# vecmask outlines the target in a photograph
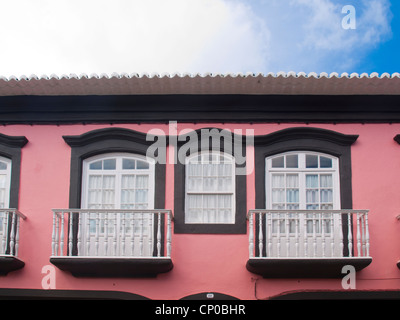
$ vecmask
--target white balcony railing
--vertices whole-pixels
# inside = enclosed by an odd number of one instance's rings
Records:
[[[168,210],[156,209],[152,210],[76,209],[53,209],[52,257],[72,256],[89,257],[170,257],[171,247],[171,230],[172,212]]]
[[[19,233],[20,219],[27,219],[24,215],[16,209],[10,209],[0,209],[0,255],[7,255],[16,257],[18,256],[19,242]]]
[[[329,257],[333,258],[352,257],[369,257],[369,249],[368,210],[250,210],[248,214],[249,226],[249,258],[322,258]]]

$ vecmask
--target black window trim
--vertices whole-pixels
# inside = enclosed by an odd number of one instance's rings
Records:
[[[311,151],[323,153],[337,157],[339,161],[340,189],[340,199],[341,209],[352,209],[352,184],[351,161],[351,146],[355,143],[359,136],[357,135],[348,135],[325,129],[310,127],[294,127],[277,131],[270,134],[254,136],[255,180],[255,203],[256,209],[265,209],[266,200],[265,197],[266,192],[265,179],[266,175],[265,160],[268,157],[290,151]],[[348,256],[348,247],[345,242],[344,249],[344,256]],[[347,235],[347,223],[343,223],[343,232]],[[256,237],[258,237],[258,230],[255,231]],[[256,230],[259,226],[256,222]],[[266,252],[263,252],[263,256],[266,256]],[[342,218],[347,220],[347,217]]]
[[[79,209],[81,206],[81,201],[83,162],[86,159],[96,155],[114,153],[126,153],[142,155],[146,156],[148,147],[154,143],[154,139],[150,138],[147,134],[133,130],[124,128],[104,128],[94,130],[75,136],[63,136],[64,141],[71,147],[70,189],[69,204],[69,209]],[[165,161],[155,161],[154,209],[165,209],[165,193],[166,171]],[[77,239],[77,221],[74,221],[74,233],[73,238]],[[76,243],[74,244],[72,255],[76,255],[77,252]],[[164,223],[162,220],[162,237],[164,237]],[[164,252],[164,244],[162,244],[161,252]],[[154,229],[157,230],[157,224],[154,222]],[[154,255],[156,251],[156,243],[153,254]]]
[[[223,223],[213,224],[209,223],[205,224],[185,224],[185,164],[177,161],[174,168],[174,232],[178,234],[246,234],[246,217],[247,203],[246,180],[246,175],[242,174],[235,174],[235,193],[236,201],[235,224],[221,224]],[[241,150],[241,156],[246,157],[246,141],[245,137],[229,131],[226,132],[231,135],[232,141],[231,150],[225,150],[224,144],[221,140],[219,147],[208,143],[208,149],[203,146],[201,142],[201,130],[208,130],[211,137],[216,129],[219,136],[224,136],[223,129],[212,127],[208,127],[195,130],[193,131],[197,134],[197,138],[194,143],[198,142],[196,146],[191,145],[197,152],[210,151],[216,151],[225,152],[233,156],[234,150]],[[194,142],[189,139],[182,141],[175,138],[177,145],[176,152],[179,153],[179,149],[184,145],[188,152],[191,148],[187,145]],[[236,170],[245,168],[246,163],[240,164],[236,163]],[[226,151],[231,151],[230,153]]]
[[[21,160],[21,149],[28,143],[28,139],[24,136],[9,136],[4,134],[0,134],[0,156],[4,157],[11,160],[11,171],[10,192],[9,207],[18,209],[19,199],[20,178]]]

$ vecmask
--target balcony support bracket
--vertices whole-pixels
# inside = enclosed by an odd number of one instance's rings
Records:
[[[262,276],[265,278],[343,278],[348,272],[342,273],[342,268],[347,265],[353,266],[357,272],[368,266],[372,262],[372,258],[368,257],[356,257],[352,258],[346,257],[341,258],[252,258],[247,261],[246,267],[248,271]]]
[[[111,277],[130,278],[136,278],[155,277],[160,273],[164,273],[169,271],[173,268],[173,264],[170,258],[143,258],[121,257],[88,257],[66,256],[58,257],[51,257],[50,262],[62,270],[71,272],[72,275],[76,277],[90,277],[107,278]]]
[[[14,256],[4,255],[0,255],[0,276],[4,276],[8,274],[9,272],[21,269],[25,266],[25,263],[19,259]]]

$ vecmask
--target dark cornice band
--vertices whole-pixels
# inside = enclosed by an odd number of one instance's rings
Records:
[[[264,135],[255,136],[254,141],[255,145],[265,145],[277,143],[289,140],[308,139],[320,140],[334,143],[338,145],[347,146],[351,145],[358,139],[359,135],[348,135],[329,130],[317,128],[299,127],[289,128],[274,132],[270,134]]]
[[[63,138],[68,145],[72,147],[79,147],[83,146],[100,141],[112,139],[123,140],[135,142],[146,143],[146,137],[153,137],[152,135],[148,135],[144,133],[128,129],[122,128],[106,128],[104,129],[99,129],[88,132],[81,135],[73,136],[63,136]],[[155,140],[150,140],[149,145],[150,143]]]

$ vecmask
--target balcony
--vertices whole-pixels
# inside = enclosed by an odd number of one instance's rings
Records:
[[[19,228],[21,219],[25,220],[26,218],[22,213],[15,209],[0,209],[0,275],[6,275],[10,272],[20,269],[24,267],[25,263],[18,258],[19,238]]]
[[[52,255],[49,261],[62,270],[71,272],[75,277],[154,277],[158,274],[170,271],[173,267],[171,256],[171,222],[173,218],[171,211],[158,209],[152,210],[120,210],[92,209],[88,210],[80,209],[53,209]]]
[[[343,278],[342,269],[345,265],[351,265],[358,271],[368,266],[372,261],[369,252],[368,210],[250,210],[248,214],[249,226],[249,259],[246,266],[250,272],[261,275],[265,278]]]

